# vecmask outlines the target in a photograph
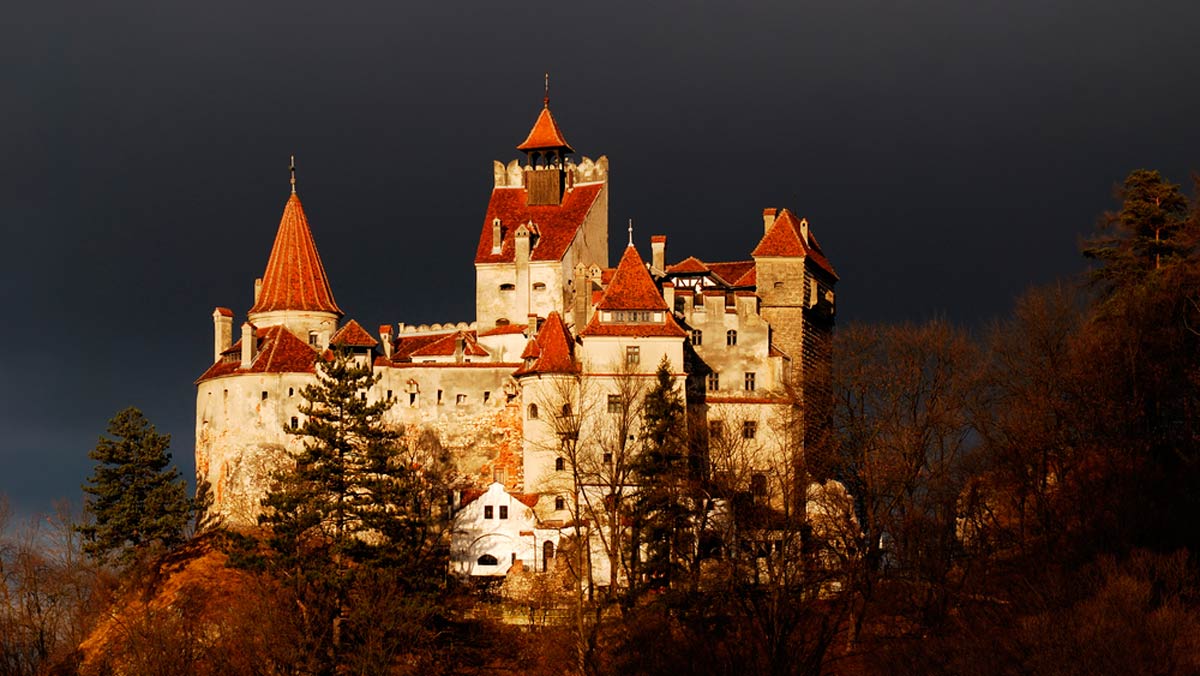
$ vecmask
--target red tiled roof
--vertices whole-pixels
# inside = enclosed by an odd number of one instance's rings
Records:
[[[522,355],[523,359],[536,358],[536,361],[527,368],[523,366],[515,375],[530,373],[573,373],[578,370],[574,356],[574,342],[559,312],[551,312],[545,320],[535,339],[531,341]]]
[[[391,361],[397,363],[408,361],[410,356],[413,352],[422,348],[431,343],[446,337],[450,333],[439,333],[435,334],[415,335],[405,335],[403,334],[396,338]]]
[[[667,311],[664,322],[655,324],[609,323],[601,323],[599,313],[595,314],[585,329],[579,333],[583,336],[649,337],[685,337],[689,335],[680,327],[671,314]]]
[[[676,264],[668,266],[667,273],[677,274],[700,273],[706,273],[710,272],[709,268],[695,256],[691,256]]]
[[[664,235],[651,235],[651,243],[665,243],[668,238]]]
[[[504,335],[523,334],[527,325],[511,324],[507,325],[499,326],[478,333],[479,337]]]
[[[232,317],[233,313],[231,309],[224,307],[216,307],[214,311],[221,315],[227,317]]]
[[[756,287],[756,268],[752,266],[749,270],[744,273],[740,278],[733,282],[733,286],[740,287]]]
[[[708,268],[725,283],[731,286],[740,286],[737,282],[749,272],[753,269],[755,264],[753,260],[748,260],[744,261],[720,262],[707,263]]]
[[[334,299],[329,283],[298,196],[292,192],[285,208],[263,278],[262,288],[250,313],[289,310],[319,311],[343,314]]]
[[[380,343],[370,336],[355,320],[351,319],[335,333],[330,340],[330,344],[338,346],[355,347],[365,347],[372,348]]]
[[[603,183],[578,184],[564,192],[561,205],[527,206],[527,191],[523,188],[496,188],[492,191],[476,253],[475,263],[501,263],[515,261],[515,232],[520,225],[531,222],[536,225],[540,235],[529,253],[532,261],[556,261],[562,259],[604,187]],[[492,223],[497,217],[501,221],[502,244],[499,253],[493,253]]]
[[[196,382],[198,383],[212,378],[239,373],[263,373],[314,372],[314,365],[317,355],[317,350],[282,326],[275,326],[256,330],[257,352],[249,369],[240,369],[240,359],[227,361],[223,359],[213,364]],[[241,353],[241,338],[226,353]]]
[[[456,354],[458,338],[463,338],[463,356],[477,356],[486,357],[490,354],[478,345],[472,332],[459,331],[454,333],[440,335],[438,339],[430,342],[421,347],[410,352],[407,356],[415,357],[452,356]]]
[[[597,308],[604,310],[668,310],[666,303],[653,281],[642,260],[633,246],[627,246],[611,282],[606,289]]]
[[[574,152],[573,148],[568,144],[551,113],[547,101],[525,141],[516,148],[522,151],[528,151],[559,148],[564,149],[568,152]]]
[[[600,280],[602,285],[606,286],[610,283],[616,272],[616,268],[606,268],[601,270]]]
[[[808,257],[818,266],[836,278],[837,276],[831,264],[824,256],[810,230],[807,243],[801,235],[801,224],[788,209],[780,209],[775,221],[751,254],[755,257]]]

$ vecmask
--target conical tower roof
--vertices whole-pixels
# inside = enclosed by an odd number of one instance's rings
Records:
[[[525,141],[516,148],[522,151],[532,151],[552,149],[561,149],[567,152],[574,153],[573,149],[566,141],[549,108],[548,99],[544,102],[544,106]]]
[[[250,310],[250,314],[277,311],[311,311],[343,314],[334,299],[333,294],[298,195],[293,192],[287,202],[254,306]]]
[[[631,244],[626,249],[617,267],[614,277],[606,289],[597,308],[604,310],[668,310],[667,305],[646,268],[643,260],[637,252],[635,247]]]

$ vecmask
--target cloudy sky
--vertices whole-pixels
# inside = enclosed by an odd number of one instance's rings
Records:
[[[541,107],[543,71],[551,71],[552,109],[579,154],[611,158],[611,220],[615,232],[631,217],[644,254],[651,234],[668,234],[668,260],[745,258],[761,233],[761,209],[784,205],[807,217],[840,272],[839,321],[899,321],[943,316],[976,328],[1003,314],[1023,289],[1079,273],[1078,240],[1112,204],[1111,187],[1133,168],[1154,167],[1181,184],[1200,166],[1199,3],[1038,0],[773,2],[213,2],[51,2],[9,6],[0,33],[0,294],[6,310],[0,369],[0,490],[20,512],[46,510],[54,498],[75,498],[92,465],[85,455],[116,410],[135,404],[171,436],[180,469],[192,474],[194,379],[210,364],[212,307],[225,304],[244,318],[288,193],[288,155],[297,154],[300,192],[339,305],[363,324],[473,320],[473,253],[492,180],[491,160],[511,160]]]

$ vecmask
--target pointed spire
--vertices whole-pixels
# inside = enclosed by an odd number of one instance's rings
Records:
[[[290,167],[289,165],[290,175],[291,193],[294,194],[296,193],[296,167],[294,153],[290,158]]]
[[[291,310],[323,312],[342,314],[334,299],[333,294],[298,195],[293,192],[289,197],[282,216],[276,238],[263,276],[261,289],[250,314]]]
[[[549,94],[549,76],[548,71],[545,74],[544,104],[544,108],[548,108],[550,99]]]
[[[524,142],[517,146],[518,150],[529,152],[535,151],[556,150],[565,153],[574,153],[573,149],[567,142],[549,109],[549,75],[546,71],[543,107],[533,127]]]
[[[642,259],[635,248],[631,246],[625,250],[614,275],[598,305],[599,310],[668,310],[667,305],[651,277]]]
[[[633,240],[633,232],[632,219],[630,218],[628,222],[628,247],[634,247]]]

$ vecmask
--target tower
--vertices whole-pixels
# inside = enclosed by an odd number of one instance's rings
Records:
[[[574,153],[551,111],[548,95],[529,133],[517,149],[525,154],[524,163],[514,159],[507,165],[494,161],[494,183],[475,256],[477,326],[482,330],[497,326],[526,324],[532,317],[543,319],[552,311],[573,319],[571,309],[576,299],[574,272],[577,264],[607,266],[608,160],[604,156],[595,161],[585,157],[577,163],[569,156]]]

